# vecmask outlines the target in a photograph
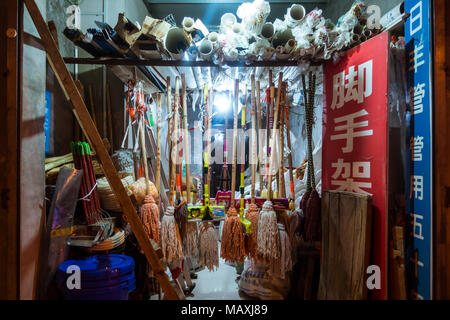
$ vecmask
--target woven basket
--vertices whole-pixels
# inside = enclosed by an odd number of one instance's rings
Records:
[[[103,209],[117,212],[121,212],[121,208],[120,203],[110,186],[108,180],[104,177],[97,180],[97,187],[101,203]],[[118,174],[121,179],[123,185],[127,191],[127,195],[131,195],[131,190],[128,188],[134,183],[134,179],[131,173],[118,173]]]

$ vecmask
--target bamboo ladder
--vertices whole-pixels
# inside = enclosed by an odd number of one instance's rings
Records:
[[[123,211],[147,259],[167,298],[167,299],[174,300],[180,299],[171,284],[168,277],[150,240],[146,233],[132,202],[125,189],[119,177],[107,150],[99,133],[89,113],[77,87],[71,75],[68,70],[49,29],[39,9],[34,0],[24,0],[26,6],[39,34],[47,54],[48,60],[64,92],[67,99],[71,101],[74,114],[79,123],[81,128],[95,150],[100,163],[102,164],[105,175],[120,203]]]

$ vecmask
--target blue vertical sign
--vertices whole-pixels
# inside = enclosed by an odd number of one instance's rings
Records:
[[[432,188],[432,101],[431,74],[432,69],[431,50],[431,16],[429,0],[405,0],[405,11],[411,14],[405,25],[407,86],[409,95],[409,102],[407,115],[406,190],[406,212],[409,224],[406,253],[410,298],[427,300],[432,299]]]
[[[44,123],[45,143],[45,152],[46,156],[48,156],[50,152],[49,145],[50,147],[50,133],[51,113],[51,92],[47,91],[45,93],[45,118]]]

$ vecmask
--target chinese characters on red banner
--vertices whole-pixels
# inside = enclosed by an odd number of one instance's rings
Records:
[[[374,235],[372,264],[377,264],[381,268],[382,288],[371,293],[374,299],[387,299],[387,154],[387,100],[388,76],[387,72],[388,48],[388,35],[384,33],[347,52],[337,65],[332,62],[326,64],[324,68],[324,105],[323,128],[323,154],[322,158],[323,178],[323,190],[338,190],[361,193],[371,194],[373,198],[374,212],[373,231]]]

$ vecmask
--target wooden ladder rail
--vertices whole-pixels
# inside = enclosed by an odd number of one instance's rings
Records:
[[[123,211],[147,259],[167,298],[171,300],[178,300],[179,298],[176,292],[172,286],[167,275],[151,242],[145,231],[131,200],[126,191],[119,177],[107,150],[91,117],[72,77],[67,68],[48,27],[41,13],[34,0],[24,0],[26,6],[40,36],[52,68],[62,88],[73,107],[73,111],[84,133],[91,143],[102,166],[106,177],[112,189],[119,201]]]

